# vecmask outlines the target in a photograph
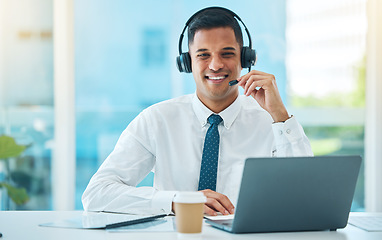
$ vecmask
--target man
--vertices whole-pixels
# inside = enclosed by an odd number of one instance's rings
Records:
[[[150,212],[161,212],[170,213],[172,209],[172,200],[177,191],[202,191],[208,199],[204,209],[206,214],[215,215],[219,212],[223,214],[233,214],[236,201],[245,159],[251,157],[302,156],[312,155],[310,144],[301,127],[293,116],[289,115],[282,101],[273,75],[255,70],[240,77],[243,40],[240,26],[229,10],[218,8],[208,8],[195,14],[188,26],[189,52],[192,72],[196,85],[196,93],[161,102],[146,109],[135,118],[122,134],[114,150],[93,177],[83,195],[82,199],[85,210],[137,213]],[[155,173],[153,187],[135,187],[152,169]],[[230,86],[228,82],[238,79],[238,85]],[[244,88],[244,96],[239,96],[238,87]]]

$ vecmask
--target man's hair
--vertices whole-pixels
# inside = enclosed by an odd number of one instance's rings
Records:
[[[205,29],[209,29],[221,27],[228,27],[233,28],[236,40],[241,48],[243,47],[243,38],[241,29],[239,24],[237,20],[228,12],[223,9],[206,9],[196,15],[190,23],[188,27],[188,45],[192,44],[194,40],[195,33],[199,30]]]

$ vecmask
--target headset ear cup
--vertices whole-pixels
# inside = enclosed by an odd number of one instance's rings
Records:
[[[186,53],[182,53],[181,55],[177,57],[176,61],[177,63],[177,67],[180,72],[191,73],[192,71],[191,63],[191,59],[189,54],[187,51]]]
[[[181,56],[177,56],[179,57],[176,57],[176,65],[179,71],[180,72],[184,72],[184,70],[182,66],[182,63]]]
[[[243,47],[241,53],[241,64],[242,68],[249,68],[254,65],[255,65],[256,61],[256,52],[255,50],[248,47]]]
[[[184,53],[182,53],[184,64],[184,68],[186,73],[190,73],[192,72],[191,59],[191,58],[188,52]]]

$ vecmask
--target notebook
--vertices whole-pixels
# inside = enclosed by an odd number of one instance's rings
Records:
[[[135,225],[155,221],[168,215],[167,214],[149,215],[135,215],[118,213],[98,212],[83,212],[82,216],[74,218],[61,220],[57,220],[53,222],[39,224],[39,226],[46,227],[70,228],[89,229],[112,229],[121,227]]]
[[[225,220],[212,220],[208,219],[205,221],[215,227],[234,233],[245,233],[291,231],[333,230],[346,227],[361,163],[361,156],[320,156],[315,157],[271,158],[252,158],[246,159],[234,218]]]

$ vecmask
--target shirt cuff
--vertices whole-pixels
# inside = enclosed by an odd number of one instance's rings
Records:
[[[170,214],[172,211],[172,201],[177,191],[157,191],[152,200],[152,207],[153,209],[157,209],[161,212],[163,213]]]
[[[299,124],[294,116],[293,116],[284,122],[273,123],[272,125],[273,133],[274,133],[276,146],[278,146],[298,141],[304,137],[304,132],[300,124]]]

